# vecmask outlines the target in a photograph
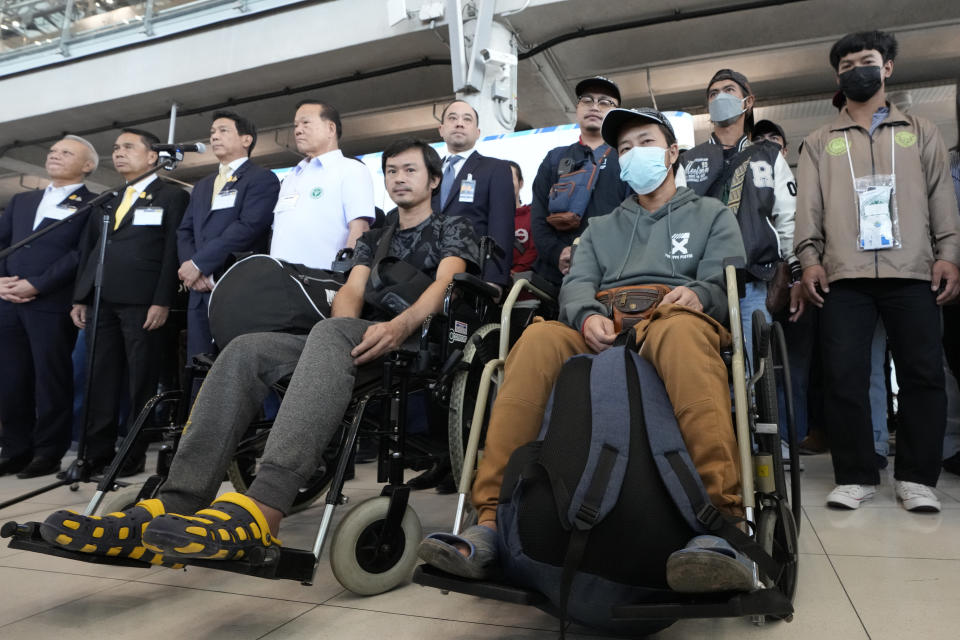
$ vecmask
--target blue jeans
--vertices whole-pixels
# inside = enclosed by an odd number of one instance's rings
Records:
[[[757,364],[754,358],[752,336],[752,316],[754,311],[758,309],[762,311],[768,323],[771,322],[771,317],[766,307],[767,282],[762,281],[747,282],[745,297],[740,301],[740,305],[744,340],[746,346],[745,350],[750,359],[752,365],[755,369]]]

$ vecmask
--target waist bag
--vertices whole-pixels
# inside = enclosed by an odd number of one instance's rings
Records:
[[[682,439],[667,393],[653,366],[630,348],[617,346],[596,355],[572,356],[564,365],[555,383],[538,440],[516,449],[507,466],[498,505],[497,518],[501,562],[508,580],[542,592],[559,611],[563,622],[568,618],[593,627],[636,636],[649,634],[672,624],[671,620],[612,621],[612,607],[623,604],[675,602],[678,596],[666,584],[667,557],[701,532],[720,535],[760,564],[761,571],[778,571],[777,563],[711,505]]]
[[[613,319],[616,333],[620,334],[624,330],[630,329],[642,319],[650,317],[665,295],[671,290],[670,286],[659,284],[635,285],[619,287],[603,290],[597,293],[596,299],[607,307],[607,316]]]
[[[229,268],[217,282],[209,299],[208,310],[211,333],[218,347],[222,349],[237,336],[249,333],[264,332],[308,333],[317,322],[330,316],[333,297],[347,279],[345,274],[282,261],[267,255],[255,254],[238,261]]]
[[[378,243],[371,268],[371,272],[364,294],[364,301],[375,309],[377,314],[391,318],[401,313],[412,305],[435,280],[430,277],[413,265],[395,257],[387,256],[392,238],[396,229],[396,223],[386,228]]]
[[[568,155],[559,162],[557,182],[551,186],[548,196],[548,211],[547,222],[559,231],[569,231],[578,228],[588,205],[598,177],[599,168],[611,151],[609,147],[598,162],[594,162],[592,154],[586,154],[582,160],[578,161]]]

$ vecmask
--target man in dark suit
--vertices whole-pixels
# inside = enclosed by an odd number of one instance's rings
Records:
[[[0,262],[0,385],[0,475],[16,473],[21,479],[56,473],[71,441],[73,387],[71,354],[77,333],[68,315],[79,256],[77,247],[88,216],[84,213],[26,245]],[[73,213],[95,196],[83,184],[84,178],[95,170],[98,164],[97,153],[90,143],[76,136],[67,136],[50,147],[45,166],[51,182],[45,189],[15,195],[0,217],[0,248],[5,248]]]
[[[477,111],[465,101],[456,100],[447,105],[442,114],[439,131],[446,144],[447,155],[443,162],[444,172],[440,190],[432,196],[433,211],[449,216],[463,216],[471,222],[478,236],[491,236],[503,251],[503,256],[497,256],[485,265],[483,278],[500,286],[508,286],[513,250],[515,201],[511,168],[505,161],[481,155],[473,149],[480,135]]]
[[[129,182],[147,171],[158,162],[158,154],[150,149],[160,141],[155,135],[139,129],[124,129],[114,143],[112,157],[115,169],[130,185],[123,192],[90,216],[81,248],[81,257],[71,317],[78,329],[86,326],[88,305],[92,302],[102,215],[109,214],[110,220],[104,266],[96,348],[91,374],[94,391],[90,398],[90,421],[87,426],[86,454],[92,471],[96,472],[113,458],[120,398],[117,391],[124,388],[123,375],[126,368],[130,402],[127,424],[132,424],[146,402],[156,393],[161,359],[162,335],[159,329],[165,324],[178,286],[177,229],[190,198],[183,189],[164,182],[155,174],[136,183]],[[138,442],[121,471],[121,475],[132,475],[144,470],[147,441]]]
[[[220,275],[232,253],[248,251],[266,252],[268,235],[279,190],[279,181],[273,173],[251,162],[249,156],[256,143],[256,128],[252,122],[233,112],[215,112],[213,118],[209,144],[220,163],[219,172],[200,180],[195,186],[188,206],[178,230],[179,277],[191,291],[188,307],[188,363],[195,354],[210,352],[213,348],[207,315],[207,304],[216,278]]]

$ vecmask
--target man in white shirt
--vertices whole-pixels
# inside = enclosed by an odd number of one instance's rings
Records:
[[[298,105],[294,123],[294,135],[298,151],[307,156],[284,178],[275,210],[270,255],[276,258],[314,268],[329,269],[340,249],[353,248],[360,235],[369,229],[369,224],[375,216],[372,179],[365,165],[343,155],[339,148],[342,129],[339,114],[334,106],[309,98]]]
[[[0,262],[0,425],[0,475],[16,472],[21,479],[51,474],[60,470],[60,461],[71,441],[73,387],[71,355],[77,332],[68,315],[78,260],[78,244],[88,213],[81,212],[79,216],[27,244]],[[67,136],[50,147],[45,166],[52,183],[44,190],[16,194],[0,216],[0,250],[5,248],[72,215],[95,196],[82,183],[98,166],[98,155],[88,141],[75,136]]]

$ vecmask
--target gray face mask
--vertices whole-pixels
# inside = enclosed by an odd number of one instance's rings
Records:
[[[727,93],[721,93],[709,103],[708,108],[711,121],[720,126],[728,126],[734,123],[746,110],[743,106],[745,99],[736,98],[734,95]]]

